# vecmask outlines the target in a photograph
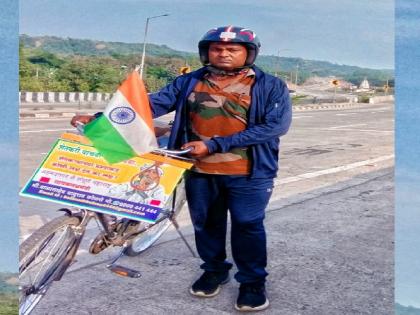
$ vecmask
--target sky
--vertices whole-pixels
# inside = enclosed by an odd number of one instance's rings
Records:
[[[395,269],[396,281],[395,297],[397,302],[404,305],[410,305],[420,308],[420,182],[420,123],[419,89],[420,83],[420,53],[418,44],[420,37],[420,2],[405,0],[396,0],[396,72],[397,78],[396,101],[396,159],[395,184],[396,190],[395,201],[396,227],[395,236],[395,259],[396,265]]]
[[[0,260],[0,272],[9,271],[16,272],[18,268],[18,198],[17,194],[18,186],[18,130],[17,125],[18,117],[17,113],[18,93],[18,56],[17,58],[18,44],[17,38],[18,30],[18,5],[17,1],[11,0],[2,0],[2,10],[0,10],[0,84],[1,88],[0,93],[0,102],[2,110],[2,116],[0,122],[0,164],[2,168],[0,172],[0,213],[1,217],[0,222],[0,247],[1,251]]]
[[[210,28],[232,24],[252,29],[259,36],[262,43],[261,54],[295,57],[373,68],[394,68],[394,0],[316,0],[199,0],[58,0],[20,0],[20,33],[31,35],[54,35],[62,37],[82,38],[99,40],[142,43],[146,18],[167,13],[171,15],[150,20],[148,37],[152,43],[165,44],[174,49],[193,52],[197,50],[197,42]]]

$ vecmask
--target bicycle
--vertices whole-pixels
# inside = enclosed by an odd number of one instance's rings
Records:
[[[117,217],[90,210],[78,208],[62,208],[58,210],[65,213],[50,221],[34,232],[20,245],[19,256],[20,287],[19,310],[20,315],[29,315],[46,293],[53,282],[60,281],[66,271],[73,261],[86,231],[89,221],[95,219],[101,231],[91,243],[88,251],[92,254],[97,254],[111,246],[118,246],[122,248],[116,257],[112,259],[107,268],[118,275],[136,278],[141,276],[140,272],[115,263],[123,256],[137,256],[149,248],[154,244],[172,223],[179,235],[194,257],[196,255],[179,229],[176,218],[186,201],[183,179],[181,178],[176,187],[162,208],[162,210],[154,223],[148,223],[131,219]],[[153,152],[155,154],[181,158],[179,155],[188,153],[189,149],[180,151],[160,149]]]

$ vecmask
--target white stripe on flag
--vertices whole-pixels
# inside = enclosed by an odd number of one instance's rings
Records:
[[[158,147],[154,131],[150,130],[150,129],[144,120],[136,112],[136,118],[131,122],[127,124],[123,124],[115,123],[109,116],[111,111],[118,107],[128,107],[132,109],[132,107],[125,97],[118,89],[112,98],[109,103],[104,112],[104,114],[110,122],[137,154],[149,152]],[[150,106],[147,103],[146,106]]]

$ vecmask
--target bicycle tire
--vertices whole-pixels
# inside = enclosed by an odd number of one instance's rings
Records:
[[[168,217],[162,219],[159,216],[156,221],[159,223],[154,224],[146,230],[133,239],[130,245],[125,248],[124,254],[128,256],[136,256],[140,254],[152,246],[162,235],[169,227],[172,224]],[[168,199],[165,206],[162,210],[169,210],[172,206],[173,198],[176,193],[176,201],[174,207],[174,218],[178,215],[186,201],[185,188],[183,178]],[[144,222],[140,222],[140,228],[144,228],[149,224]]]
[[[45,224],[28,237],[20,246],[19,251],[19,268],[20,272],[19,301],[19,314],[24,315],[29,314],[45,295],[49,287],[54,280],[54,273],[62,264],[68,252],[72,247],[77,238],[76,234],[71,227],[77,226],[80,222],[79,218],[68,216],[60,216]],[[48,254],[45,258],[42,256]],[[39,266],[39,270],[35,269]]]

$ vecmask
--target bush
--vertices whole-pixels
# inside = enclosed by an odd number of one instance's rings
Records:
[[[361,103],[369,103],[370,96],[366,95],[360,95],[358,98],[358,102]]]

